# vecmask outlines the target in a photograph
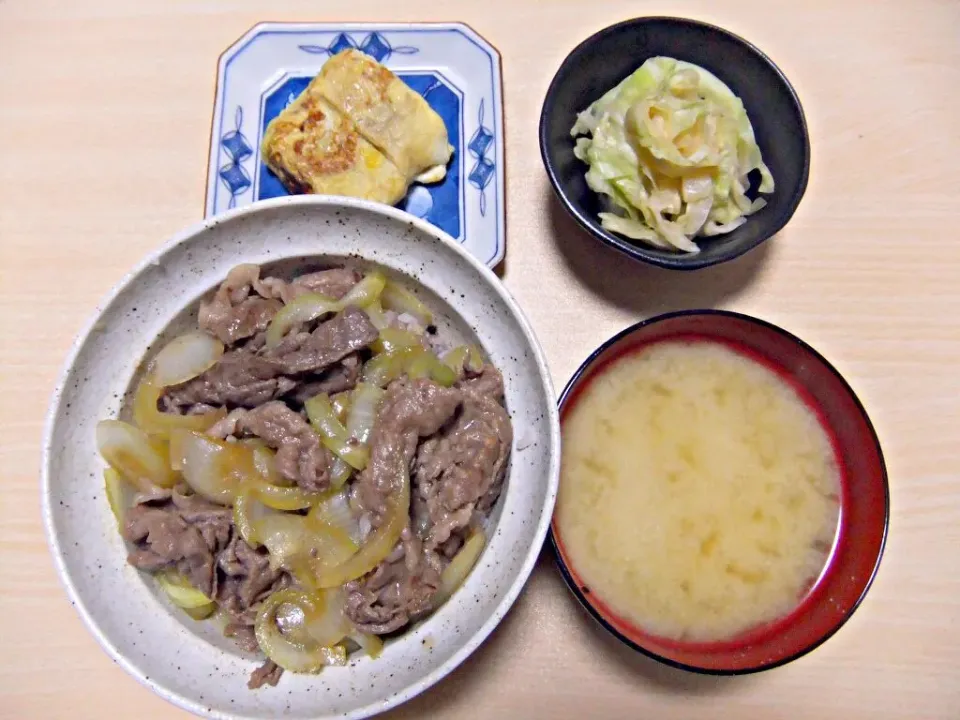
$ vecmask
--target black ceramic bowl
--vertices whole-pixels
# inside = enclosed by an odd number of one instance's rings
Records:
[[[540,123],[540,146],[547,173],[563,205],[584,228],[604,242],[634,258],[671,269],[688,270],[706,267],[738,257],[763,242],[784,227],[795,211],[806,189],[810,160],[809,138],[802,107],[789,81],[767,56],[747,41],[721,28],[683,18],[645,17],[622,22],[594,34],[573,50],[558,70],[545,96]],[[698,255],[660,250],[604,230],[597,216],[604,208],[601,198],[587,186],[584,175],[588,167],[574,156],[574,139],[569,135],[577,115],[653,56],[669,56],[698,65],[713,73],[733,90],[742,100],[755,131],[762,156],[775,178],[776,190],[765,197],[769,204],[732,233],[711,238],[697,238],[701,250]],[[759,178],[752,178],[751,190],[755,190]]]

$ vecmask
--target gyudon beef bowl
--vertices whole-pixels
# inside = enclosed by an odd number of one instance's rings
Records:
[[[360,201],[309,196],[264,203],[223,216],[180,235],[126,278],[76,345],[54,396],[44,443],[44,510],[52,552],[74,605],[105,649],[133,675],[168,699],[200,715],[237,717],[365,715],[396,705],[442,678],[487,636],[518,595],[542,543],[556,493],[559,440],[554,398],[540,349],[522,314],[494,276],[451,239],[399,211]]]

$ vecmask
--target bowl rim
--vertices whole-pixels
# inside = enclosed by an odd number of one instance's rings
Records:
[[[620,331],[602,343],[583,361],[565,385],[558,402],[561,413],[565,403],[579,382],[592,368],[599,357],[612,346],[645,327],[678,317],[701,316],[723,316],[758,325],[783,336],[820,362],[836,378],[847,393],[865,422],[879,461],[884,502],[883,526],[879,547],[870,573],[858,597],[845,611],[833,627],[811,643],[773,663],[737,669],[714,669],[677,661],[652,651],[621,633],[585,595],[568,567],[555,534],[554,517],[551,521],[548,537],[549,546],[566,585],[579,603],[597,623],[622,643],[648,657],[671,667],[704,675],[729,676],[753,674],[783,666],[815,650],[840,630],[864,601],[877,575],[886,546],[889,531],[890,513],[890,497],[888,473],[877,431],[857,394],[838,370],[818,351],[803,340],[776,324],[747,314],[726,310],[708,308],[683,310],[664,313],[639,321]]]
[[[691,271],[709,267],[733,260],[754,249],[777,234],[790,222],[805,194],[809,180],[811,157],[811,146],[808,126],[803,108],[795,89],[778,65],[758,47],[738,34],[716,25],[691,18],[658,15],[637,17],[621,21],[597,31],[579,43],[562,61],[548,87],[542,103],[538,132],[541,157],[551,185],[564,208],[580,227],[608,246],[634,259],[667,269],[683,271]],[[782,84],[794,106],[800,122],[798,129],[802,136],[803,158],[800,181],[794,191],[781,221],[751,244],[710,259],[703,258],[703,252],[695,255],[681,254],[665,257],[654,254],[652,248],[630,242],[624,238],[602,229],[594,220],[578,210],[573,204],[558,179],[547,133],[548,122],[553,108],[553,103],[563,72],[577,61],[590,45],[624,28],[654,22],[662,22],[691,26],[722,35],[742,45],[772,70]]]
[[[244,718],[249,716],[208,708],[144,675],[126,654],[110,641],[94,620],[84,599],[67,570],[64,558],[65,551],[55,530],[53,517],[55,500],[51,488],[51,454],[54,431],[68,377],[82,349],[96,328],[102,314],[122,292],[134,283],[143,271],[180,245],[219,225],[242,217],[287,207],[326,206],[366,211],[413,226],[447,246],[464,262],[472,266],[507,306],[524,333],[536,361],[539,383],[545,395],[549,427],[546,492],[533,540],[515,577],[485,621],[446,661],[401,691],[386,699],[366,705],[335,717],[361,718],[381,713],[405,703],[435,685],[463,663],[490,635],[510,610],[526,585],[542,550],[551,521],[559,483],[560,443],[559,408],[553,400],[556,396],[544,350],[526,315],[495,273],[445,232],[425,221],[397,208],[362,199],[327,195],[295,195],[260,201],[201,220],[174,234],[144,257],[118,281],[96,306],[70,346],[54,384],[44,422],[41,442],[40,503],[45,537],[58,579],[74,609],[87,629],[107,655],[140,684],[180,708],[205,717]]]

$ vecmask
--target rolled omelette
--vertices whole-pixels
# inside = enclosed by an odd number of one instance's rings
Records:
[[[452,154],[444,122],[421,96],[412,90],[389,70],[359,50],[348,49],[330,58],[319,71],[323,95],[328,101],[353,121],[363,136],[386,155],[410,181],[436,166],[445,167]]]
[[[299,97],[268,125],[262,144],[263,160],[290,192],[345,195],[391,204],[397,203],[406,193],[409,182],[385,156],[360,134],[355,126],[321,96],[321,81],[316,77]]]
[[[435,182],[444,178],[452,152],[444,122],[421,96],[412,90],[390,71],[359,50],[346,50],[330,58],[302,94],[268,125],[261,148],[264,161],[290,191],[354,196],[395,205],[405,195],[411,181]]]

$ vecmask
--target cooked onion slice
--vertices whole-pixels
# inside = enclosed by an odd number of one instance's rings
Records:
[[[271,566],[288,568],[306,587],[313,586],[314,569],[342,563],[357,552],[358,546],[346,531],[337,527],[319,522],[306,516],[275,511],[259,501],[249,492],[244,492],[237,497],[234,507],[234,521],[242,537],[253,546],[263,545],[269,550]]]
[[[363,382],[385,388],[389,383],[403,375],[410,360],[413,350],[408,348],[379,354],[363,365],[362,378]]]
[[[242,539],[254,548],[261,544],[255,521],[260,517],[265,506],[257,501],[249,491],[238,495],[235,500],[233,508],[233,522]]]
[[[245,446],[251,448],[253,455],[253,467],[266,483],[276,486],[291,486],[293,482],[285,478],[275,468],[275,452],[258,438],[240,440],[239,442]]]
[[[433,603],[438,606],[447,600],[464,582],[479,558],[485,545],[485,536],[481,530],[476,530],[468,539],[441,574],[441,585]]]
[[[267,448],[217,440],[201,433],[179,429],[172,432],[170,456],[173,468],[182,472],[184,478],[194,491],[213,502],[228,505],[233,503],[241,492],[248,491],[268,506],[280,510],[298,510],[307,508],[325,497],[324,493],[303,491],[300,487],[275,485],[269,480],[277,474],[273,467],[273,453]]]
[[[336,393],[330,397],[332,403],[335,415],[340,422],[345,424],[348,416],[349,409],[352,403],[352,396],[350,391]]]
[[[386,284],[385,277],[380,273],[374,272],[367,275],[358,283],[339,301],[317,293],[306,293],[287,304],[272,320],[267,330],[266,343],[268,347],[275,347],[293,327],[310,322],[330,313],[339,312],[349,306],[364,308],[379,300]]]
[[[484,363],[482,354],[479,348],[474,345],[461,345],[451,350],[444,355],[442,359],[443,363],[454,371],[458,377],[462,377],[465,371],[468,370],[475,373],[479,373],[483,368]]]
[[[413,357],[407,367],[407,374],[411,379],[428,378],[441,385],[447,387],[452,386],[458,378],[456,374],[451,368],[444,364],[431,352],[422,351]]]
[[[311,538],[303,516],[282,512],[265,510],[259,519],[254,522],[255,536],[269,553],[271,567],[293,569],[295,559],[307,557],[311,546]]]
[[[331,466],[330,477],[331,487],[336,490],[341,489],[353,474],[353,468],[339,457],[335,456]]]
[[[333,406],[328,395],[321,393],[306,401],[304,405],[309,421],[319,435],[322,443],[338,457],[355,469],[360,470],[364,469],[369,459],[369,452],[367,446],[349,437],[346,429],[337,417]]]
[[[428,377],[438,384],[448,387],[456,382],[457,376],[453,369],[443,363],[432,352],[422,347],[405,348],[379,354],[365,364],[362,375],[363,382],[383,387],[405,374],[411,378]]]
[[[285,670],[301,673],[317,673],[326,665],[344,665],[346,661],[346,650],[340,642],[345,636],[347,630],[342,614],[342,599],[337,607],[337,594],[310,593],[294,589],[285,589],[272,594],[262,604],[255,622],[255,633],[259,646],[268,658]],[[333,627],[339,623],[339,629]]]
[[[379,331],[378,339],[371,346],[374,352],[378,353],[389,352],[393,352],[409,348],[423,347],[422,335],[420,335],[411,331],[392,327],[388,327]]]
[[[252,479],[257,473],[254,467],[252,450],[239,444],[220,441],[198,432],[175,430],[171,435],[171,462],[174,469],[180,471],[188,485],[196,492],[212,502],[228,505],[232,503],[244,480]]]
[[[343,563],[328,568],[316,567],[316,580],[319,588],[333,588],[360,577],[371,571],[387,557],[396,545],[404,528],[409,520],[410,494],[410,479],[408,470],[405,466],[397,469],[401,479],[400,487],[391,500],[383,523],[369,534],[360,550]]]
[[[417,296],[400,284],[390,281],[383,290],[381,300],[383,307],[399,314],[408,314],[413,317],[425,328],[432,324],[433,318],[431,311],[421,302]]]
[[[391,326],[379,299],[363,308],[374,327],[381,331]]]
[[[309,492],[295,486],[281,486],[273,485],[267,482],[255,482],[248,485],[252,492],[263,504],[272,509],[284,511],[293,511],[307,509],[324,498],[327,493],[323,492]]]
[[[316,293],[307,293],[296,298],[279,311],[270,324],[267,331],[266,342],[268,347],[276,347],[286,334],[295,326],[312,321],[326,314],[336,312],[341,308],[340,302]]]
[[[218,606],[216,602],[211,602],[207,605],[195,608],[183,608],[185,613],[193,619],[197,621],[201,621],[207,619],[216,611]]]
[[[155,576],[159,585],[170,598],[173,603],[182,609],[193,609],[204,608],[214,602],[210,598],[194,587],[181,574],[171,571],[165,571],[159,573]]]
[[[180,415],[162,412],[157,408],[163,389],[150,375],[141,380],[134,397],[133,409],[134,420],[137,426],[145,432],[154,435],[167,436],[175,429],[193,430],[202,432],[208,429],[226,415],[226,410],[222,408],[198,415]]]
[[[372,658],[375,659],[379,657],[382,652],[384,647],[384,643],[382,639],[375,635],[355,631],[349,635],[350,639],[354,642]]]
[[[198,376],[211,367],[221,358],[224,352],[224,344],[217,339],[201,331],[197,330],[180,335],[165,346],[154,358],[150,375],[154,383],[162,387],[180,384]]]
[[[374,271],[365,275],[362,280],[353,287],[340,301],[342,308],[350,306],[364,308],[380,300],[381,295],[387,284],[386,279],[382,272]]]
[[[160,443],[152,443],[147,435],[141,430],[125,422],[114,420],[104,420],[97,424],[96,433],[99,452],[110,465],[128,480],[141,489],[150,484],[162,487],[171,487],[176,483],[177,475],[172,469]]]
[[[134,422],[144,432],[165,437],[178,428],[189,430],[204,431],[225,416],[227,410],[221,409],[198,415],[180,415],[162,412],[157,408],[164,387],[179,384],[195,378],[214,365],[224,354],[224,346],[222,342],[200,331],[193,331],[177,337],[160,350],[136,390],[133,406]]]
[[[118,524],[122,526],[125,513],[125,506],[121,475],[113,467],[108,467],[104,471],[105,490],[109,505]]]
[[[345,594],[341,588],[324,591],[320,591],[315,594],[316,600],[313,612],[305,615],[305,629],[310,638],[319,646],[330,647],[341,643],[351,628],[344,614]]]
[[[253,465],[260,477],[247,483],[246,487],[252,491],[259,500],[272,509],[291,511],[306,509],[328,496],[330,492],[309,492],[289,483],[275,468],[275,452],[264,445],[252,446],[253,456]]]
[[[384,390],[372,384],[361,382],[356,385],[351,395],[351,401],[346,421],[346,431],[349,437],[360,443],[366,444],[371,434],[380,402],[384,395]]]
[[[315,505],[307,516],[311,522],[319,522],[342,531],[356,543],[360,543],[361,537],[359,520],[350,506],[348,494],[345,490],[334,494]]]

